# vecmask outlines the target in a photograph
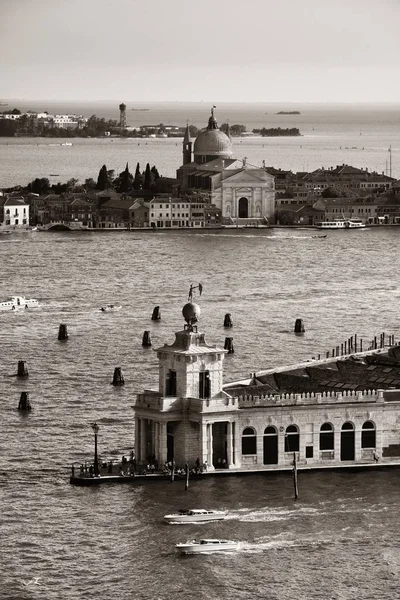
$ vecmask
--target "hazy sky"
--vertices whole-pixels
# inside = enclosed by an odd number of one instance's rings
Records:
[[[0,0],[0,54],[1,58],[0,99],[99,100],[135,101],[180,100],[184,101],[339,102],[400,101],[400,0],[224,0],[17,0]]]

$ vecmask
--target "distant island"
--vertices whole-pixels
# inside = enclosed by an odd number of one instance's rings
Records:
[[[148,111],[151,109],[145,108],[133,108],[130,110],[135,111],[141,111],[139,112]]]
[[[280,111],[274,114],[281,115],[299,115],[301,114],[300,111]]]
[[[270,137],[281,136],[300,136],[301,134],[298,128],[288,128],[284,129],[279,127],[271,128],[254,128],[251,132],[247,131],[246,126],[242,124],[236,124],[229,126],[228,123],[222,123],[220,128],[224,133],[228,133],[232,137],[236,137],[256,135],[266,136]]]

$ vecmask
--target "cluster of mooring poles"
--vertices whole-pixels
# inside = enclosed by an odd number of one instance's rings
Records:
[[[395,335],[388,335],[383,332],[378,336],[374,336],[373,340],[366,341],[360,338],[356,334],[352,336],[347,340],[326,353],[325,358],[336,357],[353,354],[359,352],[381,349],[395,345]],[[318,361],[322,356],[318,353]],[[312,358],[316,360],[316,357]]]
[[[189,483],[190,469],[188,464],[186,462],[185,467],[185,490],[186,492],[189,488]],[[171,483],[173,483],[175,479],[175,461],[172,461],[170,469],[170,479]]]
[[[32,407],[30,403],[29,392],[23,391],[20,395],[20,399],[18,405],[18,411],[25,413],[31,411]],[[28,378],[29,374],[27,364],[25,361],[19,360],[17,367],[17,372],[16,376],[21,379]]]

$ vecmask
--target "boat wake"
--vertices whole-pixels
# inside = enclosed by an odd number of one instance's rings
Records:
[[[266,551],[290,548],[301,548],[320,547],[331,543],[331,540],[317,540],[313,539],[307,540],[308,539],[300,540],[282,540],[276,539],[267,541],[262,538],[258,541],[252,542],[240,542],[239,551],[246,553],[261,553]]]
[[[318,508],[306,507],[294,510],[283,508],[277,508],[273,509],[266,507],[258,510],[246,509],[240,509],[236,511],[230,511],[224,520],[238,520],[242,522],[269,522],[286,520],[298,517],[302,518],[308,515],[313,515],[322,513]]]

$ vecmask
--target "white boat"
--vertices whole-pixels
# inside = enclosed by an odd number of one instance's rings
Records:
[[[226,511],[222,511],[199,509],[190,509],[186,510],[180,510],[178,513],[165,515],[163,519],[169,523],[184,523],[203,522],[221,520],[225,519],[227,513]]]
[[[343,217],[339,219],[334,219],[330,221],[329,220],[316,223],[315,227],[318,229],[356,229],[365,228],[366,226],[361,219],[355,218],[344,219]]]
[[[366,226],[364,222],[361,219],[357,218],[346,219],[346,228],[351,228],[349,229],[355,228],[359,229],[362,228],[366,228]]]
[[[123,307],[120,305],[118,305],[108,304],[100,308],[100,311],[105,312],[114,312],[119,310]]]
[[[27,299],[21,296],[14,296],[7,300],[0,303],[0,310],[15,310],[23,308],[27,309],[32,308],[38,308],[39,304],[38,300],[34,299]]]
[[[181,554],[194,554],[220,552],[236,551],[239,546],[239,542],[221,539],[210,539],[204,538],[202,539],[189,541],[185,543],[180,543],[176,544],[176,550]]]

